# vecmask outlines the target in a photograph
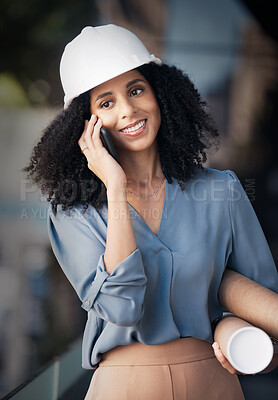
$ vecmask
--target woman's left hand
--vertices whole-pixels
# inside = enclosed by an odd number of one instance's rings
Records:
[[[221,350],[218,342],[214,342],[212,346],[214,351],[215,356],[220,363],[229,373],[234,374],[240,374],[230,363],[224,355]]]

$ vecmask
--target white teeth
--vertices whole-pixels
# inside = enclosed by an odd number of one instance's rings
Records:
[[[137,124],[133,127],[132,128],[122,129],[122,132],[126,133],[130,133],[135,131],[142,127],[144,124],[145,126],[146,120],[143,120]]]

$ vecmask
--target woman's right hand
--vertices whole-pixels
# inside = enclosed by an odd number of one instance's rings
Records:
[[[103,181],[107,189],[111,185],[122,185],[123,188],[126,183],[126,177],[125,173],[120,165],[109,153],[105,147],[104,147],[100,138],[100,129],[102,125],[102,121],[93,114],[92,115],[89,121],[85,120],[85,128],[78,142],[79,145],[82,152],[86,158],[88,163],[88,168]]]

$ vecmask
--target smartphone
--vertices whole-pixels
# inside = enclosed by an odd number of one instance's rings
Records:
[[[104,127],[101,127],[100,130],[100,137],[103,145],[108,151],[115,160],[120,164],[118,156],[114,145],[112,140],[111,135],[108,129]]]

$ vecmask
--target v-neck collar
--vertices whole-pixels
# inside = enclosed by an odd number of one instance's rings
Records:
[[[167,204],[166,204],[168,199],[169,193],[168,195],[169,184],[167,180],[166,178],[166,180],[165,189],[163,207],[162,210],[158,232],[156,235],[146,222],[136,210],[135,208],[128,203],[129,210],[133,213],[136,217],[146,228],[154,237],[158,239],[160,238],[160,234],[163,223],[165,213],[166,213]]]

